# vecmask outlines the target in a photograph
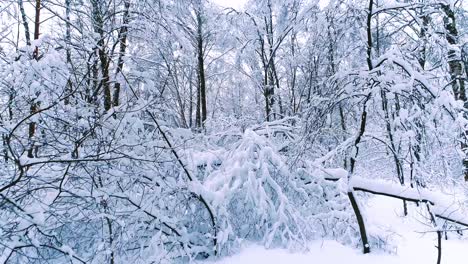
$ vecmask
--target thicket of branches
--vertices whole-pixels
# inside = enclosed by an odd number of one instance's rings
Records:
[[[258,242],[270,247],[302,248],[312,239],[328,237],[356,247],[363,241],[365,247],[386,247],[378,233],[365,238],[348,183],[356,176],[369,179],[384,179],[415,190],[463,186],[468,178],[468,147],[467,135],[468,15],[465,1],[428,0],[408,1],[360,1],[332,0],[324,7],[308,0],[249,0],[242,10],[223,8],[204,0],[34,0],[3,0],[0,4],[0,172],[0,263],[170,263],[217,257],[233,253],[246,241]],[[407,203],[419,199],[403,197],[402,211],[407,214]],[[372,185],[366,191],[379,192]]]

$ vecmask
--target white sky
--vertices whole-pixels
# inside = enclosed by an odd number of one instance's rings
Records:
[[[210,0],[213,2],[221,6],[227,7],[231,7],[237,9],[242,9],[243,5],[248,1],[246,0]],[[319,4],[322,9],[329,1],[330,0],[319,0]]]
[[[245,2],[247,2],[247,0],[210,0],[213,2],[221,6],[226,7],[231,7],[237,9],[241,9]]]

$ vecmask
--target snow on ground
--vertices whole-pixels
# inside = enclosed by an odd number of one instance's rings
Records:
[[[373,196],[366,205],[366,215],[369,231],[390,234],[392,245],[395,245],[395,254],[387,253],[377,250],[370,254],[364,256],[360,250],[344,246],[334,241],[317,241],[310,244],[310,251],[303,253],[292,253],[282,249],[276,249],[268,250],[260,246],[249,246],[236,255],[219,260],[215,264],[301,264],[341,264],[345,263],[352,264],[356,263],[363,264],[429,264],[436,263],[437,258],[436,241],[436,234],[429,232],[430,228],[419,211],[414,205],[410,204],[410,216],[402,218],[402,201],[380,196]],[[451,239],[453,240],[443,240],[442,245],[443,252],[442,259],[442,264],[468,264],[468,240]]]

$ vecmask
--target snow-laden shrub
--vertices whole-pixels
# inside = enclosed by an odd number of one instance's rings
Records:
[[[311,169],[306,167],[297,169],[296,176],[302,180],[298,182],[298,187],[304,190],[307,194],[307,202],[308,206],[307,210],[311,212],[308,216],[308,221],[313,226],[317,238],[333,239],[345,244],[356,246],[360,245],[358,239],[359,235],[355,218],[346,193],[348,189],[346,183],[342,181],[336,182],[329,181],[325,179],[325,173],[317,169]]]
[[[279,246],[290,246],[305,245],[307,238],[311,236],[311,227],[306,221],[300,208],[300,204],[296,204],[296,196],[302,195],[294,185],[294,180],[285,163],[284,159],[279,155],[274,147],[267,138],[260,136],[251,130],[246,130],[242,138],[226,155],[219,168],[208,175],[200,182],[192,185],[193,191],[204,196],[212,206],[215,212],[219,231],[217,235],[219,246],[222,251],[228,251],[241,240],[261,241],[266,247]]]
[[[265,136],[247,128],[238,142],[224,148],[190,151],[189,168],[196,173],[199,179],[191,185],[190,189],[206,198],[216,215],[218,251],[222,255],[234,252],[243,240],[262,244],[267,247],[306,248],[311,239],[334,239],[348,245],[359,247],[360,245],[357,223],[347,196],[347,185],[344,181],[335,182],[327,181],[322,171],[315,168],[306,160],[306,156],[296,157],[294,163],[282,146],[289,144],[289,148],[295,148],[291,137],[273,138],[271,133]],[[371,244],[375,244],[381,240],[371,235]]]

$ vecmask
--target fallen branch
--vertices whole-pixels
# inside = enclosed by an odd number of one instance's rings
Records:
[[[360,191],[377,195],[385,196],[411,202],[420,203],[425,203],[431,206],[430,212],[432,217],[436,217],[468,228],[468,218],[460,212],[462,208],[454,203],[450,198],[445,195],[434,192],[427,189],[420,189],[412,188],[391,182],[387,182],[379,180],[368,179],[354,176],[349,180],[348,175],[343,169],[322,169],[316,171],[326,180],[335,182],[344,179],[348,181],[348,196],[357,219],[363,244],[363,254],[370,253],[370,247],[367,236],[364,218],[359,207],[359,204],[354,195],[354,191]],[[438,243],[439,255],[438,261],[440,261],[441,242]],[[441,230],[438,230],[438,240],[441,236]],[[435,222],[435,219],[430,220]]]
[[[456,205],[450,198],[445,195],[434,192],[427,189],[418,189],[400,185],[390,182],[386,182],[358,177],[353,177],[349,183],[349,187],[356,191],[361,191],[378,195],[381,195],[417,203],[423,202],[431,204],[435,216],[442,219],[467,227],[468,227],[468,217],[460,213],[462,208]]]

